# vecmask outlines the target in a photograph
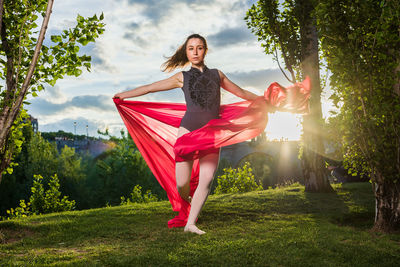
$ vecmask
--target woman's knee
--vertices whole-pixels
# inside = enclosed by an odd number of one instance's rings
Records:
[[[192,162],[180,162],[176,164],[176,181],[177,187],[184,187],[188,185],[190,181],[191,174],[192,168]]]
[[[190,179],[176,179],[176,185],[178,189],[179,190],[183,189],[189,186],[190,182]]]

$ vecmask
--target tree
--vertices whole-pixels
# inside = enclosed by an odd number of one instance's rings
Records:
[[[44,39],[54,0],[34,0],[30,1],[22,0],[6,1],[0,0],[0,30],[1,36],[0,59],[0,76],[5,82],[5,87],[0,85],[0,180],[5,171],[12,172],[9,167],[15,155],[20,149],[23,140],[18,134],[21,128],[20,122],[24,120],[24,101],[27,95],[37,96],[37,92],[44,89],[44,83],[54,86],[57,81],[67,75],[79,76],[82,72],[81,68],[85,67],[89,71],[91,57],[86,55],[79,56],[80,46],[84,46],[98,38],[104,32],[103,15],[86,18],[77,15],[77,25],[73,28],[63,31],[59,34],[51,36],[52,45],[49,47],[43,44]],[[38,38],[34,36],[37,32],[39,16],[44,17]]]
[[[321,36],[322,50],[331,74],[330,79],[331,88],[335,91],[332,98],[339,109],[335,123],[343,130],[341,134],[341,142],[343,147],[345,164],[354,174],[359,173],[369,175],[372,183],[376,201],[376,212],[374,230],[387,231],[400,229],[400,49],[400,2],[388,0],[377,1],[373,0],[354,1],[320,0],[315,13],[318,20],[318,26]]]
[[[132,188],[136,185],[140,185],[144,191],[150,190],[154,193],[161,199],[166,199],[166,194],[153,175],[136,146],[131,137],[127,132],[121,131],[121,138],[109,135],[108,130],[103,133],[97,132],[107,137],[114,143],[112,148],[88,163],[87,170],[88,172],[86,181],[88,192],[88,202],[90,207],[100,207],[107,204],[112,205],[120,204],[121,196],[127,197],[132,192]]]
[[[303,146],[301,158],[306,191],[311,192],[329,192],[333,191],[327,178],[327,173],[323,157],[324,153],[324,148],[322,136],[322,123],[320,73],[319,74],[318,36],[315,24],[315,19],[312,14],[314,7],[314,1],[310,0],[286,0],[281,3],[277,0],[260,0],[257,4],[252,6],[248,11],[246,16],[247,24],[254,34],[258,36],[258,41],[263,41],[262,46],[267,54],[273,54],[278,65],[287,79],[294,83],[298,79],[306,76],[310,77],[312,86],[310,102],[310,110],[309,114],[303,117]],[[289,78],[280,65],[277,50],[280,50],[282,56],[285,64],[285,68],[291,73]]]

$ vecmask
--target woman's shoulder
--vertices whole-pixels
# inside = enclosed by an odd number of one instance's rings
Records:
[[[214,75],[218,76],[219,80],[220,78],[221,80],[224,75],[222,71],[220,69],[216,68],[213,68],[209,70],[211,71],[215,74]]]

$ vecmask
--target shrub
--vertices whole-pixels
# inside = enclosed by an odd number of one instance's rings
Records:
[[[230,193],[236,193],[247,192],[251,191],[262,190],[262,186],[257,184],[255,180],[253,172],[249,162],[246,162],[242,168],[233,169],[233,168],[224,168],[224,175],[218,176],[217,180],[218,184],[215,190],[215,194]]]
[[[126,199],[125,198],[123,195],[121,198],[121,205],[127,205],[133,203],[145,203],[154,202],[158,201],[157,195],[151,193],[151,190],[147,190],[143,195],[141,189],[143,188],[139,185],[136,185],[133,189],[130,195],[131,195],[131,197]]]
[[[8,217],[9,219],[18,218],[22,218],[31,215],[30,204],[30,202],[26,203],[25,204],[25,200],[20,200],[20,206],[15,208],[16,209],[11,208],[10,210],[7,210]]]
[[[43,185],[43,177],[40,175],[34,175],[33,185],[31,189],[32,194],[28,203],[25,203],[25,200],[20,200],[20,206],[14,209],[7,210],[7,213],[10,219],[15,218],[26,217],[33,214],[44,214],[53,212],[57,212],[73,210],[75,207],[75,201],[73,200],[69,201],[67,196],[61,197],[61,193],[59,190],[60,186],[57,174],[54,174],[50,179],[48,183],[48,188],[45,192]]]

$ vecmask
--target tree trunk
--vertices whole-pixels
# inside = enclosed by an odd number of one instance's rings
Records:
[[[391,232],[400,229],[400,186],[399,181],[396,183],[383,178],[381,178],[376,181],[384,181],[375,183],[375,195],[376,207],[375,222],[372,230],[383,232]]]
[[[379,174],[375,178],[374,190],[375,196],[376,207],[375,212],[375,222],[372,230],[383,232],[391,232],[396,230],[400,230],[400,137],[398,137],[397,144],[397,158],[395,161],[399,175],[397,178],[397,182],[395,183],[391,180],[386,178]],[[398,80],[393,87],[394,94],[400,98],[400,80]],[[396,75],[400,72],[400,54],[398,51],[396,54],[398,64],[395,70]],[[399,36],[400,34],[400,26],[399,28]],[[398,121],[400,122],[400,118]]]
[[[4,0],[0,0],[0,33],[1,31],[2,23],[3,19],[3,15],[4,5]]]
[[[310,15],[313,7],[310,1],[300,1],[299,11],[301,10],[304,17],[300,21],[303,25],[300,26],[302,56],[301,69],[303,76],[309,76],[311,80],[311,86],[310,111],[308,115],[303,116],[303,144],[302,165],[306,192],[334,192],[329,182],[327,170],[322,155],[324,155],[324,147],[323,140],[321,135],[322,131],[321,89],[320,82],[318,46],[318,36],[316,28]]]

